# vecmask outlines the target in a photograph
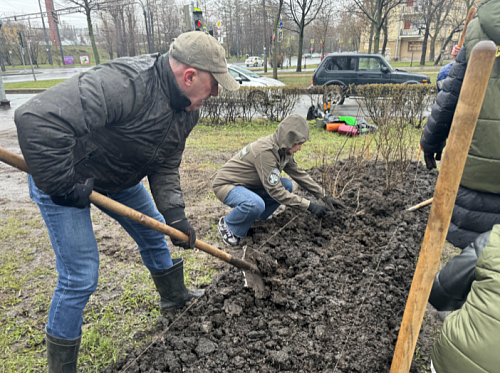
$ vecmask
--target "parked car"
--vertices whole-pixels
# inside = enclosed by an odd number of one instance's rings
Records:
[[[341,105],[348,96],[347,89],[351,84],[357,85],[370,84],[419,84],[423,83],[430,84],[430,77],[424,74],[408,72],[400,69],[394,69],[385,59],[381,54],[339,53],[333,53],[326,56],[315,71],[311,80],[312,86],[342,86],[345,90],[332,90],[332,94],[337,97],[328,97],[328,100]]]
[[[311,54],[310,53],[306,53],[302,55],[304,56],[302,57],[307,58],[311,58]]]
[[[230,64],[228,64],[228,68],[229,72],[240,84],[242,86],[268,87],[273,86],[284,86],[285,84],[280,81],[270,78],[259,75],[242,67]]]
[[[319,53],[313,53],[311,56],[311,58],[320,58],[321,56],[321,54]]]
[[[252,66],[256,67],[260,66],[264,66],[264,61],[261,57],[255,56],[251,56],[245,60],[245,64],[247,67]]]

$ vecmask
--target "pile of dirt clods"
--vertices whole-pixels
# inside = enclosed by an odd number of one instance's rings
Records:
[[[384,192],[385,171],[383,165],[371,163],[359,177],[350,183],[341,199],[347,209],[330,212],[321,221],[307,212],[299,212],[290,208],[266,222],[258,222],[252,229],[253,247],[273,257],[273,269],[264,277],[269,295],[263,299],[256,299],[253,292],[244,286],[242,272],[227,266],[208,288],[205,295],[156,343],[128,368],[126,372],[389,372],[390,365],[428,216],[429,207],[413,212],[406,212],[405,208],[432,197],[437,174],[414,164],[405,182],[389,192]],[[140,349],[104,372],[118,372],[138,356]],[[159,332],[167,327],[181,314],[182,310],[161,320]],[[321,173],[315,168],[310,172],[315,179],[321,179]]]

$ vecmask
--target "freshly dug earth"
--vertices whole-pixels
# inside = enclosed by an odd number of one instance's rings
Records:
[[[370,163],[351,184],[341,199],[347,209],[330,212],[321,221],[308,213],[289,209],[265,222],[257,222],[250,233],[249,246],[272,257],[272,263],[264,268],[268,295],[262,299],[257,299],[251,289],[245,288],[242,273],[233,268],[224,269],[206,290],[206,294],[185,313],[181,310],[159,320],[157,333],[163,335],[136,360],[146,347],[131,352],[127,358],[108,368],[103,372],[115,372],[127,367],[126,372],[388,372],[428,217],[429,207],[413,212],[406,212],[405,208],[432,197],[437,173],[429,173],[421,165],[413,164],[406,181],[391,191],[384,192],[385,173],[383,165]],[[432,340],[420,341],[421,353],[428,355]],[[310,174],[317,180],[322,179],[319,170],[313,169]],[[411,370],[416,373],[420,368],[414,363]],[[425,329],[421,332],[428,337],[430,333]]]

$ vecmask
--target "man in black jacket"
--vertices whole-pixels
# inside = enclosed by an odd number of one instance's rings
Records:
[[[224,50],[214,38],[202,32],[191,32],[180,35],[174,42],[168,54],[122,58],[102,64],[38,95],[16,110],[15,118],[21,150],[31,171],[29,178],[30,196],[38,205],[46,224],[55,254],[59,278],[49,312],[47,328],[47,349],[49,372],[76,372],[78,350],[81,338],[82,312],[97,285],[99,260],[96,240],[92,229],[89,195],[94,190],[183,232],[189,236],[189,243],[173,240],[174,245],[192,249],[196,238],[195,231],[186,218],[180,181],[179,168],[186,139],[199,119],[198,109],[208,97],[218,95],[218,84],[229,90],[236,90],[240,86],[228,73]],[[182,307],[190,298],[202,296],[203,291],[188,291],[184,284],[182,259],[172,260],[164,235],[101,208],[106,213],[118,221],[137,243],[144,263],[150,271],[161,298],[161,311]],[[147,175],[155,204],[140,181]]]

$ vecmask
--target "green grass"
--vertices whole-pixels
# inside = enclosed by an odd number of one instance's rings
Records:
[[[6,210],[0,218],[0,322],[0,373],[35,372],[46,371],[46,347],[43,342],[50,303],[57,280],[54,256],[46,229],[40,214],[22,210],[16,211]],[[151,340],[151,333],[160,315],[158,304],[159,297],[148,271],[140,261],[138,251],[136,260],[119,261],[114,257],[101,255],[97,290],[91,297],[84,311],[83,335],[79,358],[79,372],[97,372],[124,357],[128,348],[136,348]],[[213,257],[197,252],[183,251],[184,273],[186,286],[193,287],[210,283],[216,272],[213,268]],[[92,215],[93,224],[109,226],[111,219],[99,211]],[[114,237],[113,245],[130,245],[131,239],[123,233],[122,241]],[[52,263],[52,267],[47,267],[47,263]],[[172,257],[181,256],[179,252]]]
[[[65,56],[73,56],[75,64],[73,65],[63,65],[61,57],[60,48],[54,45],[50,47],[53,61],[53,65],[48,64],[48,56],[44,48],[40,52],[38,57],[39,67],[56,68],[83,66],[90,66],[88,65],[80,65],[80,55],[88,55],[90,58],[90,65],[95,65],[95,60],[92,47],[90,46],[63,46],[63,52]],[[109,55],[104,48],[98,48],[101,63],[105,62],[109,60]],[[6,64],[6,69],[25,69],[22,62],[14,58],[15,66],[13,67]],[[26,68],[30,70],[29,58],[25,57]],[[146,53],[143,49],[139,54]],[[114,56],[116,59],[116,52]]]
[[[285,75],[278,75],[278,80],[288,85],[298,85],[306,88],[310,86],[311,84],[312,73],[311,75],[310,71],[308,75],[300,76],[288,77]]]
[[[388,63],[393,67],[410,67],[411,62],[393,61]],[[413,67],[417,67],[421,65],[420,64],[419,61],[414,60],[412,64]],[[425,64],[425,66],[434,66],[434,62],[428,61]],[[439,68],[442,67],[438,64],[438,65],[434,67]]]
[[[56,85],[65,81],[67,80],[65,79],[55,79],[51,80],[46,80],[30,81],[10,83],[5,83],[4,86],[5,89],[22,89],[45,88],[50,88]]]

